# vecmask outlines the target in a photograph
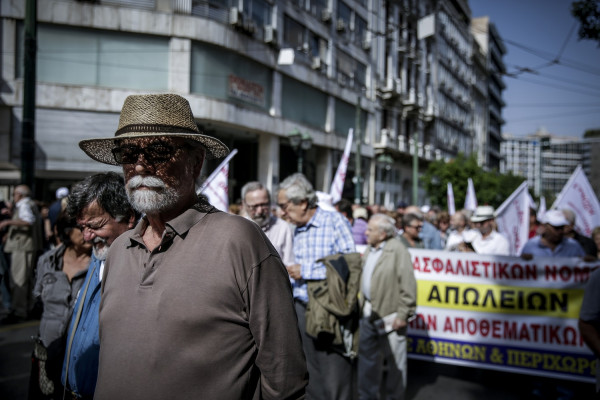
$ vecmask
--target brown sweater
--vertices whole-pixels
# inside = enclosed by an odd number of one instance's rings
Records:
[[[307,381],[307,374],[288,275],[278,255],[258,225],[245,219],[198,205],[169,222],[161,244],[151,254],[145,247],[140,236],[148,221],[142,220],[135,229],[124,234],[112,244],[106,264],[100,316],[100,364],[95,400],[129,399],[302,399]]]

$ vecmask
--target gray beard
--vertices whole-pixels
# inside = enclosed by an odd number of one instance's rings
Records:
[[[93,241],[93,254],[97,259],[102,261],[106,259],[109,248],[105,239],[99,237],[95,237]],[[96,243],[104,243],[103,247],[99,249],[96,247]]]
[[[252,220],[261,227],[262,227],[266,226],[269,222],[271,217],[269,216],[271,215],[267,215],[265,216],[259,216],[251,217]]]
[[[152,214],[168,209],[177,203],[180,197],[179,193],[174,188],[170,188],[159,178],[151,176],[144,177],[140,176],[135,176],[127,182],[126,187],[127,195],[132,207],[141,213]],[[152,188],[151,190],[136,190],[141,186],[146,186]]]

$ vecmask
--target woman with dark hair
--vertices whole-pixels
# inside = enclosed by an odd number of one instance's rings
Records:
[[[74,303],[85,278],[89,263],[92,250],[92,244],[84,241],[82,232],[73,219],[68,217],[67,213],[62,212],[57,219],[56,228],[61,244],[57,247],[48,251],[41,256],[37,265],[37,278],[33,293],[34,297],[42,303],[43,309],[40,322],[39,333],[35,343],[29,393],[29,399],[55,399],[62,398],[63,392],[60,381],[65,348],[66,331],[71,317]]]

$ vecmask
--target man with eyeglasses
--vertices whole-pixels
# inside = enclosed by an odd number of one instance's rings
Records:
[[[558,257],[585,257],[585,251],[577,241],[569,237],[564,235],[564,229],[569,223],[564,214],[561,210],[550,210],[545,213],[543,221],[542,233],[527,241],[524,246],[521,252],[521,256],[527,259],[537,256]]]
[[[94,400],[128,399],[298,399],[303,398],[307,381],[306,365],[296,319],[289,279],[281,260],[273,246],[257,224],[239,216],[221,212],[197,194],[195,185],[205,158],[222,158],[230,151],[216,138],[202,134],[199,130],[187,100],[175,94],[129,95],[124,103],[115,137],[83,140],[79,145],[91,158],[107,164],[122,165],[128,198],[135,209],[144,215],[135,227],[113,242],[107,257],[103,280],[100,310],[100,354],[98,378]]]
[[[403,215],[402,220],[404,231],[398,236],[400,240],[406,247],[417,248],[425,248],[420,234],[423,227],[423,218],[420,214],[412,213],[408,213]]]
[[[75,219],[82,231],[84,240],[93,243],[92,255],[86,276],[77,298],[67,332],[66,349],[62,375],[62,384],[66,391],[65,398],[92,399],[95,389],[98,369],[99,347],[99,331],[98,316],[101,297],[101,286],[104,264],[109,248],[118,236],[133,227],[137,216],[127,199],[123,178],[115,172],[96,174],[88,177],[74,186],[68,198],[66,212]]]
[[[275,248],[278,252],[283,262],[286,266],[294,263],[292,230],[287,222],[273,215],[271,211],[271,200],[269,191],[263,184],[257,181],[245,183],[241,190],[242,205],[245,215],[260,226]]]
[[[350,226],[343,216],[336,211],[327,211],[318,206],[318,197],[312,185],[304,175],[296,172],[281,182],[277,196],[278,207],[281,215],[296,226],[293,245],[295,260],[294,264],[286,266],[291,279],[297,316],[310,379],[307,388],[307,399],[353,399],[353,362],[342,354],[346,352],[342,346],[336,347],[321,338],[317,339],[306,335],[306,312],[310,307],[307,289],[307,280],[323,280],[327,277],[325,264],[317,261],[331,254],[355,252],[355,246]]]

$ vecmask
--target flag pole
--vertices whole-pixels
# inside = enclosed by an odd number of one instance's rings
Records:
[[[229,154],[219,165],[203,183],[197,193],[197,194],[201,194],[217,175],[222,168],[236,155],[238,151],[237,149],[233,149]]]

